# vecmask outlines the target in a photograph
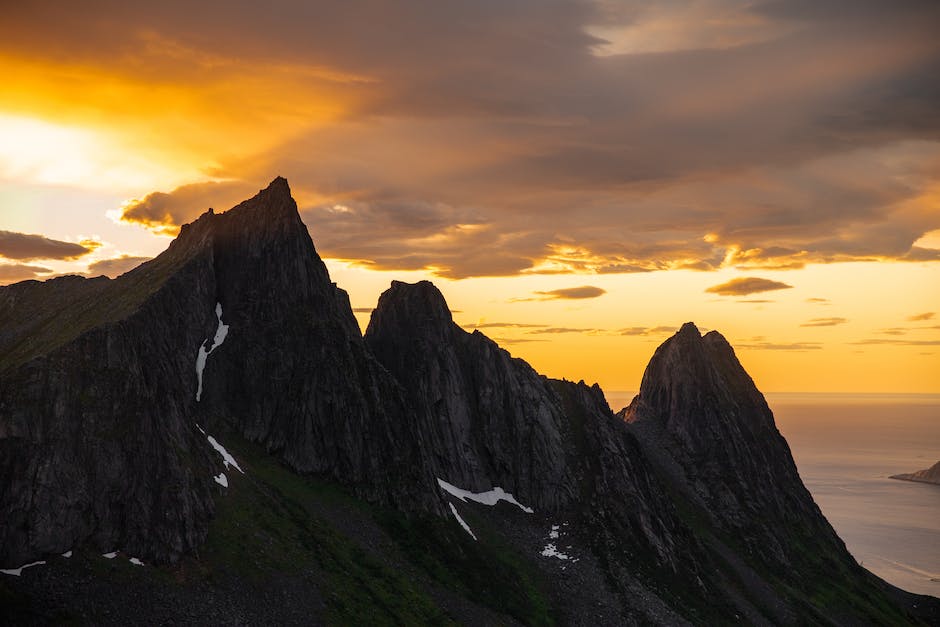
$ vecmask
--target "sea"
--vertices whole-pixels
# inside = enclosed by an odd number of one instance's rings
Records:
[[[766,394],[778,428],[788,442],[802,480],[826,517],[859,563],[888,582],[908,591],[940,597],[940,486],[889,479],[891,475],[925,469],[940,461],[940,394]],[[614,412],[627,405],[634,396],[629,392],[614,392],[606,395]]]

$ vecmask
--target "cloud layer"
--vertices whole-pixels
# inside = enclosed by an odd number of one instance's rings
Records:
[[[0,54],[34,70],[8,80],[0,104],[14,105],[21,85],[39,85],[71,115],[111,104],[105,97],[134,85],[160,86],[148,111],[166,133],[138,121],[148,143],[205,152],[203,180],[174,189],[152,190],[123,209],[124,218],[167,233],[211,206],[223,210],[279,174],[289,177],[321,253],[377,269],[424,269],[452,278],[530,273],[625,273],[672,269],[794,269],[808,264],[880,259],[914,262],[940,261],[940,251],[918,240],[940,227],[940,39],[940,5],[929,0],[803,2],[548,0],[311,3],[299,0],[194,4],[175,0],[144,6],[113,0],[39,7],[31,3],[13,3],[0,24]],[[45,68],[68,59],[71,76],[111,89],[74,89]],[[128,126],[145,100],[126,97]]]

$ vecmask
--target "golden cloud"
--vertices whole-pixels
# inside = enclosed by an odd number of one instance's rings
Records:
[[[730,280],[724,283],[707,288],[704,292],[713,293],[725,296],[742,296],[751,294],[792,288],[793,286],[782,282],[756,277],[743,277]]]

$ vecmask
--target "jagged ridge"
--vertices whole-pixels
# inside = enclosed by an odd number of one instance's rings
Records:
[[[840,578],[836,610],[854,618],[894,616],[856,598],[883,598],[873,579],[857,567],[804,488],[766,404],[723,337],[687,326],[656,351],[635,402],[617,419],[597,386],[546,379],[478,332],[467,333],[454,324],[442,294],[432,285],[395,283],[381,298],[364,338],[360,335],[345,293],[332,283],[282,178],[257,195],[221,215],[210,211],[186,227],[162,256],[115,280],[62,279],[0,288],[0,350],[0,512],[0,564],[14,564],[83,544],[102,551],[120,548],[157,562],[177,560],[202,545],[220,488],[211,483],[220,461],[196,426],[241,434],[298,472],[329,477],[368,501],[415,514],[450,515],[436,477],[479,492],[500,485],[545,516],[566,516],[579,523],[588,563],[574,567],[585,600],[603,588],[611,605],[603,615],[624,622],[745,615],[752,622],[820,621],[832,616],[809,600],[828,591],[819,570]],[[498,508],[488,520],[517,551],[532,551],[527,534],[547,519],[513,518]],[[196,400],[195,356],[221,322],[229,331],[204,364],[202,394]],[[572,602],[571,621],[585,620],[596,610]]]

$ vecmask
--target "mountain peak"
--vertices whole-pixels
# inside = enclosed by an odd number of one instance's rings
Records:
[[[439,326],[449,329],[453,322],[451,313],[442,293],[429,281],[424,280],[412,284],[399,281],[392,281],[390,288],[381,295],[370,321],[369,329],[373,331],[389,324],[403,328]]]
[[[289,184],[286,178],[282,176],[276,176],[265,189],[261,190],[261,194],[274,196],[291,197],[292,195]]]
[[[721,526],[746,533],[754,551],[770,562],[787,563],[786,537],[754,523],[769,517],[789,521],[815,538],[826,551],[838,546],[838,542],[800,481],[787,444],[777,430],[772,414],[762,395],[737,358],[732,347],[720,333],[711,330],[702,337],[690,322],[657,349],[644,374],[639,395],[623,413],[623,419],[634,425],[638,434],[662,434],[669,455],[684,469],[687,485],[707,506]]]
[[[261,190],[253,197],[243,202],[226,212],[230,219],[236,219],[242,217],[267,221],[287,217],[301,224],[301,221],[297,205],[293,198],[289,184],[285,178],[278,176],[265,188]]]

